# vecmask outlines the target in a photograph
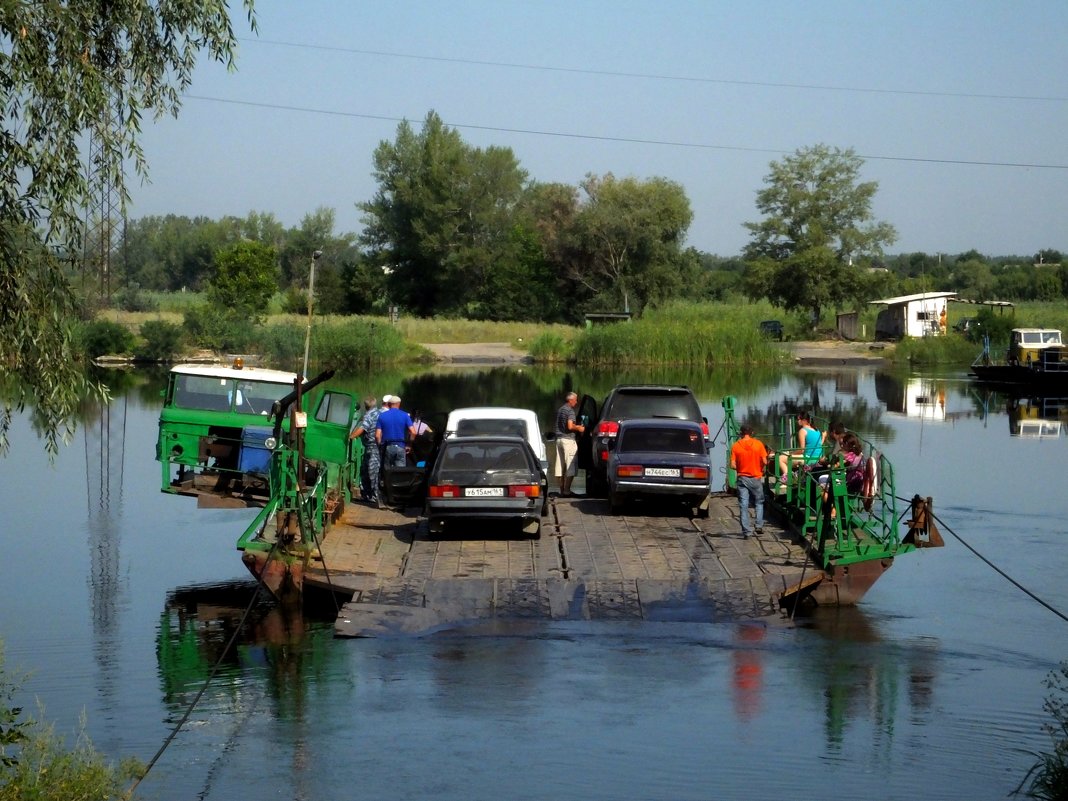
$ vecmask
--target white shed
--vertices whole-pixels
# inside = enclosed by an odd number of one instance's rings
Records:
[[[906,336],[916,337],[945,335],[946,331],[947,303],[956,298],[957,292],[927,292],[872,301],[870,303],[888,306],[877,315],[875,335],[875,340],[899,339]]]

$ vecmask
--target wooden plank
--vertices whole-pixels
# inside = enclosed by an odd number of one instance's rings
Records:
[[[345,605],[335,627],[338,636],[375,636],[410,635],[487,621],[494,626],[537,619],[581,620],[727,621],[779,616],[778,598],[799,582],[804,589],[824,576],[805,561],[804,549],[777,526],[767,524],[762,535],[742,540],[734,497],[722,494],[713,496],[706,520],[638,506],[642,514],[611,515],[602,499],[577,499],[552,503],[539,540],[526,539],[517,531],[496,526],[430,539],[424,521],[412,510],[403,512],[351,505],[326,535],[321,562],[312,564],[309,581],[321,581],[325,565],[336,577],[335,584],[353,591],[353,601]]]

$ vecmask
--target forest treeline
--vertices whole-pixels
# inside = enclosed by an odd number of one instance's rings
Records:
[[[286,228],[268,211],[253,211],[243,218],[152,216],[128,221],[112,252],[109,292],[118,307],[143,312],[151,302],[146,292],[207,291],[217,277],[221,255],[241,241],[263,244],[271,262],[269,275],[288,312],[306,312],[312,253],[321,252],[315,264],[315,310],[325,314],[385,314],[392,305],[409,314],[503,321],[580,322],[585,312],[627,310],[640,315],[644,307],[674,300],[766,299],[788,311],[805,310],[815,323],[825,311],[854,308],[876,298],[933,290],[949,290],[971,300],[1053,300],[1068,297],[1068,266],[1052,248],[1026,255],[988,256],[974,250],[959,254],[883,253],[897,236],[891,225],[870,221],[870,203],[877,185],[858,181],[862,161],[852,153],[816,145],[774,164],[756,204],[764,219],[747,225],[754,237],[743,253],[731,257],[704,253],[685,244],[693,213],[683,187],[665,178],[642,179],[589,174],[577,185],[532,181],[509,148],[470,146],[431,111],[419,131],[402,122],[393,141],[381,143],[374,153],[375,197],[360,204],[362,233],[337,232],[333,209],[312,210],[296,227]],[[851,216],[832,211],[843,206],[853,209]]]

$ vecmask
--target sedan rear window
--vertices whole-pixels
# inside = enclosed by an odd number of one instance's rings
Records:
[[[627,430],[623,433],[618,449],[622,451],[647,451],[677,453],[702,453],[704,449],[702,436],[699,432],[685,429],[641,427]]]
[[[467,445],[459,447],[447,447],[442,456],[440,475],[446,478],[450,472],[488,471],[528,471],[532,468],[522,448],[508,443],[481,443],[476,445]]]

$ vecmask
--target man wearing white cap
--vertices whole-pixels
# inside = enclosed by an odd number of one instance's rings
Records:
[[[375,435],[377,443],[385,446],[383,464],[387,467],[406,467],[406,444],[415,434],[414,424],[410,416],[400,408],[401,398],[395,395],[386,395],[390,408],[382,412],[377,421]]]

